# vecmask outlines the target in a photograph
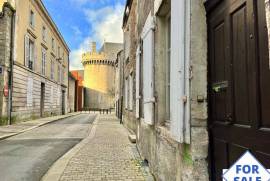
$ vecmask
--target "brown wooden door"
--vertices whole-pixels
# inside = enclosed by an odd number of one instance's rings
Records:
[[[213,0],[207,4],[208,10],[208,18],[209,62],[209,114],[210,152],[211,159],[210,163],[211,171],[211,180],[221,180],[222,169],[229,168],[246,150],[250,150],[267,168],[270,168],[270,73],[269,64],[268,41],[264,0]]]

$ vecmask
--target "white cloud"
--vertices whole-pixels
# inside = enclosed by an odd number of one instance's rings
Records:
[[[76,70],[81,69],[83,68],[81,62],[83,52],[84,54],[87,50],[88,52],[90,47],[90,42],[93,40],[89,37],[87,37],[81,44],[79,48],[75,50],[72,50],[70,54],[70,69],[72,70]]]
[[[104,4],[109,2],[109,0],[70,0],[70,2],[74,5],[78,7],[81,7],[87,3],[94,3],[98,2],[100,4]]]
[[[97,42],[101,43],[105,40],[111,42],[122,42],[123,40],[123,36],[121,26],[122,28],[122,18],[124,7],[123,5],[117,4],[118,5],[111,7],[113,6],[106,7],[96,10],[85,10],[85,13],[87,17],[88,22],[91,24],[94,31],[93,37]]]
[[[70,64],[71,70],[77,69],[81,69],[82,68],[81,61],[82,54],[90,50],[90,44],[92,41],[96,41],[98,45],[101,45],[104,41],[109,42],[123,42],[123,35],[121,27],[122,27],[122,17],[124,9],[124,5],[118,4],[114,6],[109,6],[102,8],[93,10],[87,9],[84,10],[85,15],[87,19],[87,21],[92,28],[92,32],[90,32],[89,36],[84,38],[78,49],[74,50],[71,51],[70,58]],[[89,1],[96,1],[94,0],[71,0],[74,1],[78,1],[82,2]]]

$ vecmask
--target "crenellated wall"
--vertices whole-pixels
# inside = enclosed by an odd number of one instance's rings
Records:
[[[114,64],[116,57],[114,60],[112,57],[108,56],[108,52],[105,51],[97,52],[95,43],[92,43],[92,48],[91,52],[84,53],[82,56],[82,63],[84,67],[84,79],[85,95],[85,99],[84,103],[86,108],[93,108],[108,109],[114,107],[114,98],[115,94],[114,91],[114,79],[115,73],[114,68]],[[109,52],[113,54],[115,53],[115,58],[118,52]]]

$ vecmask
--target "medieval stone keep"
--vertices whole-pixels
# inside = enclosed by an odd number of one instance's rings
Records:
[[[109,109],[114,108],[115,85],[114,82],[115,71],[114,70],[115,61],[117,56],[117,52],[122,49],[122,44],[112,43],[104,43],[104,44],[99,52],[97,51],[95,42],[92,43],[92,48],[91,52],[85,53],[82,56],[82,63],[84,67],[84,82],[85,92],[84,107],[87,109]]]

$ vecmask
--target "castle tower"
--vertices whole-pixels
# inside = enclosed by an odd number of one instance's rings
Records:
[[[86,88],[85,95],[85,99],[84,103],[85,107],[95,109],[104,109],[113,108],[114,106],[113,99],[114,101],[114,78],[115,74],[114,69],[114,64],[116,59],[117,51],[122,50],[122,44],[106,43],[105,42],[99,53],[96,49],[96,44],[94,41],[91,46],[91,51],[83,54],[82,57],[82,62],[84,69],[84,87]]]

